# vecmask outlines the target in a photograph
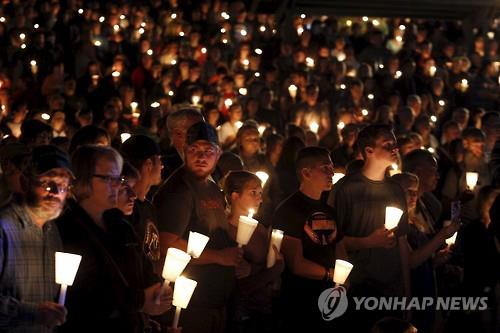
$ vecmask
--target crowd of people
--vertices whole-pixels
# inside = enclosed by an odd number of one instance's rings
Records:
[[[500,245],[500,19],[466,32],[462,22],[427,19],[313,16],[294,12],[284,4],[273,9],[258,1],[135,1],[32,0],[4,2],[0,7],[0,165],[0,332],[281,332],[299,330],[315,332],[498,332]],[[341,318],[323,320],[317,297],[333,284],[336,258],[349,261],[354,267],[345,285],[348,297],[487,297],[488,309],[480,311],[371,311],[349,308]],[[173,328],[172,287],[165,284],[161,273],[168,248],[186,251],[190,231],[211,237],[200,258],[192,259],[182,274],[199,282],[186,309],[182,311],[178,328]],[[55,251],[82,255],[81,263],[64,305],[57,303],[59,288],[55,280]],[[252,211],[259,223],[246,247],[236,243],[239,217]],[[388,231],[384,225],[387,205],[404,211],[397,228]],[[273,229],[284,231],[281,249],[269,246]],[[266,264],[270,250],[277,259],[273,265]],[[445,242],[456,235],[454,245]]]

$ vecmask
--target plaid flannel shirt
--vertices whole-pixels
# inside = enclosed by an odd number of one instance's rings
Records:
[[[58,230],[53,222],[47,222],[41,229],[32,221],[25,208],[15,203],[11,203],[0,212],[0,332],[52,332],[47,327],[36,324],[37,310],[37,304],[46,301],[54,301],[58,293],[58,286],[55,282],[55,252],[59,251],[62,247]]]

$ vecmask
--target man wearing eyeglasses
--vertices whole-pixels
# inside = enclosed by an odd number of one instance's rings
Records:
[[[65,202],[72,177],[68,156],[55,146],[43,145],[33,149],[31,159],[21,175],[21,185],[24,192],[22,196],[5,207],[0,213],[0,331],[19,332],[51,332],[55,327],[64,323],[66,319],[66,308],[55,302],[59,289],[55,281],[55,252],[61,250],[61,241],[57,228],[52,220],[60,215]]]
[[[186,145],[184,149],[185,165],[174,172],[160,188],[154,199],[154,205],[157,210],[160,235],[160,248],[163,259],[168,248],[173,247],[186,251],[190,231],[201,233],[211,238],[199,259],[192,260],[183,274],[192,279],[196,280],[198,284],[187,309],[183,311],[180,321],[184,333],[224,332],[224,326],[226,318],[226,306],[235,281],[235,267],[241,262],[242,252],[229,235],[229,224],[225,215],[224,195],[210,177],[221,154],[215,129],[205,122],[200,122],[193,125],[188,129]]]

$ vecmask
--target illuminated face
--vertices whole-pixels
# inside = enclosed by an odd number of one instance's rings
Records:
[[[261,182],[252,180],[245,184],[241,193],[233,193],[232,200],[232,205],[239,207],[242,210],[246,212],[252,209],[257,212],[262,202],[262,189]]]
[[[37,216],[46,220],[50,220],[59,216],[63,208],[68,193],[70,182],[70,176],[64,169],[54,169],[33,179],[33,185],[27,191],[27,203],[30,208]]]
[[[185,162],[187,169],[191,172],[198,178],[202,179],[208,177],[213,171],[220,155],[220,149],[216,146],[207,141],[199,140],[190,145],[191,146],[186,147]]]
[[[128,216],[133,213],[134,203],[137,196],[133,188],[136,182],[136,179],[129,179],[121,185],[118,192],[117,207],[119,209],[123,212],[124,215]]]

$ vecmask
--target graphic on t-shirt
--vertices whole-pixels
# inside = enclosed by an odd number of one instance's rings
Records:
[[[145,235],[143,247],[144,252],[147,257],[152,261],[158,261],[160,258],[159,235],[158,230],[156,226],[150,219],[146,221]]]
[[[324,212],[316,212],[311,214],[304,226],[304,230],[309,237],[310,237],[312,241],[318,244],[325,245],[331,244],[335,240],[336,236],[336,224],[332,216]]]

